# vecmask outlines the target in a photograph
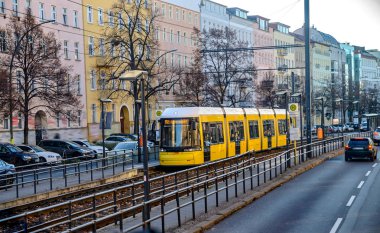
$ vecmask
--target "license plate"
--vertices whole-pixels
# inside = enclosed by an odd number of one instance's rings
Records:
[[[363,150],[363,148],[361,147],[354,147],[353,150]]]

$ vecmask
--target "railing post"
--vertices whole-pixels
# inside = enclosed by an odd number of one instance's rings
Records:
[[[164,207],[165,203],[164,198],[162,195],[160,202],[161,202],[161,232],[164,233],[165,231],[165,217],[164,213],[165,213]]]
[[[195,220],[195,199],[194,190],[194,186],[192,186],[191,189],[191,195],[192,203],[191,201],[192,205],[192,219]]]
[[[176,199],[177,211],[178,227],[181,227],[181,222],[180,207],[179,209],[180,205],[179,200],[179,194],[177,190],[176,195]]]
[[[207,179],[205,183],[204,181],[204,199],[205,209],[205,213],[209,212],[208,211],[207,204],[208,195],[207,197]]]

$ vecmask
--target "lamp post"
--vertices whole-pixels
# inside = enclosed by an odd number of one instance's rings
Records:
[[[38,27],[44,24],[48,23],[55,22],[55,20],[48,20],[35,25],[26,31],[16,42],[15,48],[13,52],[12,53],[9,70],[9,81],[8,79],[9,85],[9,107],[10,127],[10,143],[13,144],[14,144],[13,126],[12,117],[13,110],[12,91],[12,72],[14,59],[16,54],[20,48],[21,41],[33,30]]]
[[[103,161],[102,163],[104,167],[105,165],[105,159],[106,155],[105,150],[105,126],[104,107],[104,103],[110,103],[113,101],[110,99],[100,99],[101,107],[101,120],[102,138],[102,145]]]
[[[145,96],[145,77],[148,73],[145,71],[135,70],[124,73],[119,79],[134,82],[140,81],[141,95],[141,100],[136,102],[141,102],[142,120],[142,124],[143,152],[143,159],[144,179],[144,202],[147,202],[149,199],[149,194],[150,190],[149,183],[148,158],[147,149],[147,138],[146,131]],[[144,228],[149,231],[150,228],[150,224],[145,222],[151,217],[149,212],[150,208],[149,205],[144,205],[143,212],[143,216]]]
[[[343,116],[344,112],[343,105],[344,100],[340,98],[339,99],[335,99],[335,102],[340,102],[341,112],[341,136],[343,140]],[[344,140],[341,141],[343,142],[342,144],[343,146]],[[338,128],[339,130],[339,127]]]
[[[285,105],[286,113],[285,111],[286,121],[286,150],[288,151],[287,154],[287,165],[289,168],[291,164],[290,157],[289,149],[290,139],[289,131],[288,118],[288,91],[286,90],[287,91],[283,91],[276,93],[277,96],[281,96],[284,95],[285,97]]]
[[[324,121],[324,97],[318,97],[314,99],[317,100],[321,100],[322,105],[321,118],[322,136],[322,139],[325,139],[325,134],[324,130],[325,132]]]

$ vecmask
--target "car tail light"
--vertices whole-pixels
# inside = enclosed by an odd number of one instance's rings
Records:
[[[369,145],[368,148],[370,150],[372,150],[373,146],[371,145]]]
[[[373,134],[374,136],[378,136],[380,134],[378,132],[374,132]]]
[[[347,144],[345,147],[345,150],[349,150],[350,148]]]

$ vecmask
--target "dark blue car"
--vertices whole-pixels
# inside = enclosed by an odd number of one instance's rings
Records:
[[[8,163],[18,166],[33,164],[35,164],[39,162],[39,158],[37,154],[33,153],[25,152],[19,148],[9,143],[0,143],[0,159]]]

